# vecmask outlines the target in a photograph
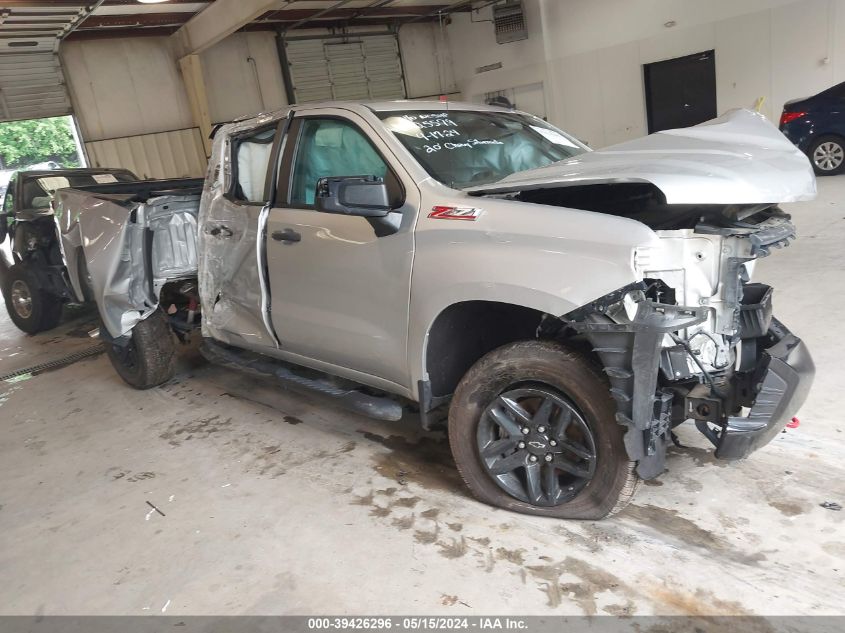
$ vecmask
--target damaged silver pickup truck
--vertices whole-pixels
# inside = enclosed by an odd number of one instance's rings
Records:
[[[109,357],[120,375],[135,388],[150,388],[172,377],[177,340],[201,329],[204,354],[214,362],[274,376],[290,388],[319,392],[353,411],[387,420],[398,420],[407,404],[415,403],[427,428],[448,403],[448,436],[456,463],[472,494],[485,502],[515,511],[564,518],[598,519],[619,510],[632,498],[639,480],[660,476],[674,427],[690,419],[713,444],[717,459],[740,459],[772,440],[804,402],[813,379],[814,366],[805,345],[772,315],[772,288],[750,281],[755,262],[795,238],[795,228],[778,204],[814,198],[815,180],[808,159],[761,116],[741,110],[692,128],[663,132],[595,152],[535,116],[490,107],[434,102],[394,102],[365,104],[331,103],[302,106],[225,125],[217,132],[206,180],[122,184],[100,192],[59,191],[57,203],[76,220],[63,237],[68,257],[85,257],[85,267],[68,264],[69,273],[85,268],[98,305]]]

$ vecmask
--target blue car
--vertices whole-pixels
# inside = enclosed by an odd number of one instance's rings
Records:
[[[788,101],[784,106],[779,127],[782,133],[809,157],[817,175],[833,175],[845,172],[845,81],[809,98]]]

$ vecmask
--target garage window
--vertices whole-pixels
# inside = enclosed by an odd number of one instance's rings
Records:
[[[234,157],[233,164],[235,168],[234,181],[235,185],[232,195],[235,200],[251,203],[261,203],[266,201],[265,192],[266,179],[276,128],[273,126],[236,139],[234,145]]]

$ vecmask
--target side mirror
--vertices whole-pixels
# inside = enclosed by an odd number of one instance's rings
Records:
[[[323,212],[366,217],[384,217],[392,210],[387,186],[382,179],[372,176],[355,176],[353,177],[331,177],[319,179],[316,187],[315,204],[317,210]]]

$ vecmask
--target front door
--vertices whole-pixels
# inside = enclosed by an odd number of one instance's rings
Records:
[[[199,291],[204,314],[204,333],[226,343],[259,351],[277,348],[266,308],[266,274],[262,262],[264,242],[260,237],[263,233],[273,183],[269,182],[270,166],[277,148],[277,137],[281,137],[285,122],[273,121],[267,125],[229,136],[219,148],[220,155],[212,156],[211,167],[217,174],[207,188],[199,222]]]
[[[406,349],[410,282],[414,246],[412,229],[419,203],[419,191],[381,139],[377,138],[367,122],[348,112],[322,110],[294,119],[286,146],[276,207],[269,211],[266,246],[270,286],[272,323],[284,352],[409,387]],[[395,211],[385,218],[373,219],[320,212],[314,208],[315,188],[319,177],[376,176],[387,182]]]

